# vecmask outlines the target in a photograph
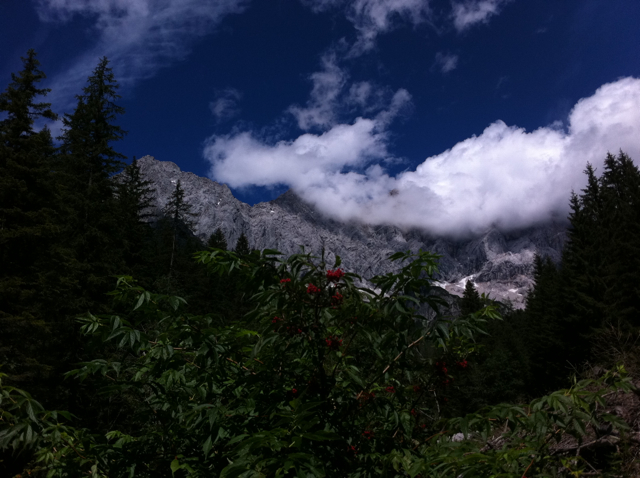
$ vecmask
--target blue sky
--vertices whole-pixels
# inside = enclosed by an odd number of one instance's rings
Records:
[[[229,184],[238,198],[250,203],[273,199],[290,187],[328,214],[341,218],[422,228],[443,234],[481,230],[487,227],[517,228],[566,215],[570,190],[581,188],[587,160],[599,167],[607,151],[625,150],[638,160],[640,153],[640,4],[637,0],[132,0],[6,0],[0,2],[0,89],[5,88],[28,48],[38,51],[56,113],[70,112],[86,78],[101,56],[107,55],[121,84],[121,104],[127,111],[119,122],[130,134],[116,146],[127,157],[149,155],[176,163],[183,169]]]

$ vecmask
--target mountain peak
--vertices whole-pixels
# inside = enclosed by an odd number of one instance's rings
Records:
[[[566,225],[557,223],[543,225],[523,231],[504,233],[495,228],[475,237],[460,239],[437,237],[420,230],[405,231],[393,226],[375,226],[352,222],[346,223],[327,217],[290,190],[272,201],[251,206],[236,199],[226,185],[182,171],[175,163],[159,161],[148,155],[139,160],[141,172],[146,179],[153,181],[156,192],[153,199],[155,207],[161,211],[174,189],[176,181],[180,180],[187,199],[197,215],[195,233],[205,241],[218,227],[222,230],[229,245],[233,246],[242,232],[248,237],[250,247],[260,249],[276,249],[287,255],[300,252],[300,245],[307,251],[319,256],[323,250],[328,261],[339,255],[345,268],[366,277],[393,271],[398,265],[385,260],[390,254],[400,251],[428,250],[440,254],[438,284],[455,295],[462,295],[467,280],[472,280],[481,292],[487,293],[494,299],[511,301],[515,307],[523,307],[526,295],[533,283],[533,259],[536,254],[547,256],[558,262],[566,237]]]

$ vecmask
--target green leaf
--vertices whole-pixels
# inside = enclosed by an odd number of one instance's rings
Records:
[[[341,439],[340,435],[330,431],[324,430],[320,431],[304,433],[301,436],[308,439],[316,441],[324,441],[337,440]]]
[[[172,470],[172,475],[180,468],[180,464],[177,458],[176,458],[171,462],[170,466],[171,472]]]
[[[210,434],[207,439],[203,445],[203,450],[205,457],[208,455],[212,447],[212,437]]]
[[[149,292],[144,291],[141,295],[140,295],[136,305],[133,310],[137,310],[138,308],[142,306],[142,305],[145,301],[149,300],[150,295]]]

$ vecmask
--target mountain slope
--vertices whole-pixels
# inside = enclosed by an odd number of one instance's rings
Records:
[[[219,226],[223,231],[230,246],[234,245],[241,233],[245,233],[252,248],[262,249],[267,248],[276,249],[287,255],[299,252],[302,244],[306,251],[319,255],[323,249],[330,262],[336,254],[341,257],[345,268],[366,277],[391,271],[393,266],[386,258],[396,251],[425,249],[441,255],[439,284],[453,294],[461,295],[467,280],[473,280],[479,291],[489,293],[492,298],[511,301],[515,307],[523,307],[527,291],[532,286],[533,258],[536,253],[558,261],[566,238],[566,224],[549,224],[521,231],[505,233],[493,228],[476,237],[464,239],[435,237],[419,230],[405,230],[392,226],[372,226],[362,223],[342,223],[327,217],[289,191],[273,201],[250,206],[237,200],[227,186],[183,171],[175,163],[157,161],[149,155],[138,160],[143,176],[153,182],[156,190],[154,202],[158,212],[163,208],[179,179],[185,192],[185,197],[197,215],[195,233],[205,241]]]

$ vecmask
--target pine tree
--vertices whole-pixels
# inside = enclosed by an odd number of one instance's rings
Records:
[[[126,134],[115,122],[118,116],[124,113],[124,109],[114,102],[121,97],[116,93],[118,85],[106,58],[102,58],[89,78],[82,95],[77,96],[77,105],[74,113],[65,115],[59,166],[60,181],[63,186],[61,202],[65,215],[65,236],[74,253],[68,265],[72,272],[76,290],[72,293],[76,298],[69,310],[78,312],[90,309],[99,312],[102,308],[95,305],[105,303],[105,293],[112,286],[113,275],[124,272],[123,245],[119,227],[118,206],[116,199],[116,184],[112,177],[122,166],[123,155],[114,150],[112,143],[121,139]]]
[[[468,280],[466,283],[465,290],[461,302],[461,312],[463,316],[468,315],[477,311],[483,308],[483,304],[480,296],[472,281]]]
[[[185,200],[184,192],[179,179],[176,184],[176,187],[171,196],[163,211],[166,219],[168,221],[171,234],[171,251],[169,265],[169,274],[173,270],[174,260],[176,253],[177,243],[179,234],[183,229],[186,236],[193,235],[193,229],[195,225],[194,220],[195,215],[192,210],[192,206]]]
[[[640,328],[640,291],[637,286],[640,282],[640,172],[628,155],[621,151],[617,157],[609,154],[605,162],[605,169],[601,178],[604,207],[606,211],[606,228],[609,232],[607,241],[603,241],[604,250],[603,254],[606,258],[606,264],[602,274],[605,287],[603,294],[605,324],[620,325],[624,328]]]
[[[243,231],[239,237],[236,243],[235,250],[236,254],[241,256],[245,256],[250,254],[251,250],[249,246],[248,239]]]
[[[571,371],[568,367],[576,361],[575,347],[575,341],[571,334],[572,327],[571,323],[562,311],[562,280],[559,270],[549,257],[543,258],[537,255],[534,259],[534,287],[527,297],[526,302],[526,326],[521,332],[526,338],[526,344],[530,361],[532,380],[529,386],[529,391],[534,394],[539,394],[564,385]]]
[[[148,261],[146,251],[152,232],[149,222],[153,215],[152,210],[152,198],[154,190],[151,181],[143,179],[138,162],[134,156],[132,163],[125,168],[123,172],[119,175],[116,183],[117,187],[117,204],[119,211],[120,234],[124,245],[124,258],[128,269],[134,271],[134,276],[138,276],[139,266],[145,266]]]
[[[640,327],[640,297],[637,285],[640,281],[640,172],[627,155],[621,151],[618,156],[607,155],[603,174],[599,178],[591,164],[586,167],[587,183],[580,195],[572,194],[570,205],[568,240],[562,255],[561,268],[556,270],[547,264],[536,264],[536,284],[527,303],[527,316],[538,337],[532,341],[539,366],[538,381],[548,383],[550,387],[556,386],[545,375],[557,380],[562,370],[568,374],[568,366],[579,368],[585,361],[599,361],[603,357],[594,355],[594,343],[601,351],[609,345],[602,343],[603,331],[611,327],[630,332]],[[618,349],[625,344],[609,344],[611,349]]]
[[[52,247],[56,240],[55,211],[52,207],[56,193],[51,174],[51,162],[55,151],[50,132],[46,126],[39,131],[35,131],[35,122],[40,119],[57,119],[49,103],[37,102],[37,98],[46,95],[50,90],[36,86],[46,77],[39,67],[35,52],[32,48],[23,59],[23,71],[12,75],[12,81],[5,92],[0,94],[0,113],[6,116],[0,123],[0,353],[0,363],[6,364],[3,370],[13,381],[22,381],[27,388],[39,381],[48,370],[46,348],[48,331],[44,318],[51,315],[43,299],[51,292],[42,280],[47,268],[51,269]]]
[[[627,155],[621,151],[617,157],[610,154],[606,158],[604,171],[599,179],[592,167],[587,167],[588,184],[581,196],[572,198],[571,225],[568,244],[563,254],[563,267],[568,313],[585,340],[590,340],[598,336],[602,328],[610,325],[626,327],[640,327],[640,299],[638,295],[637,285],[640,281],[640,184],[640,172]]]
[[[227,250],[227,243],[224,234],[220,228],[217,228],[215,232],[211,235],[207,243],[207,248],[215,248],[225,250]]]

